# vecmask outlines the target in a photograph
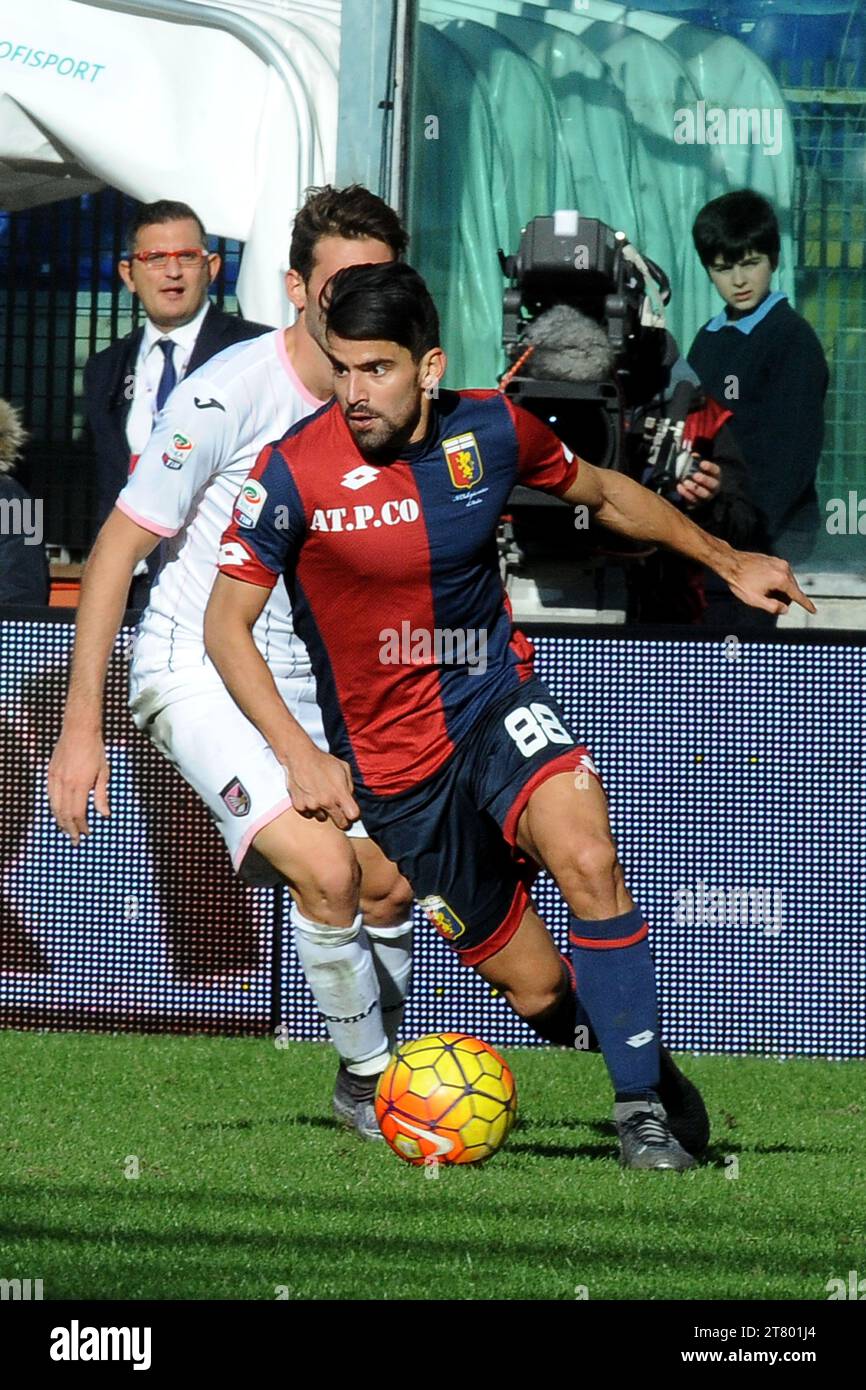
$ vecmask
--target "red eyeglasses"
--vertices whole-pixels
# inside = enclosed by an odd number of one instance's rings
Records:
[[[180,250],[170,251],[158,249],[149,251],[133,253],[128,259],[140,261],[147,269],[158,271],[165,268],[171,258],[176,259],[181,267],[188,268],[198,268],[208,259],[209,253],[202,248],[185,248]]]

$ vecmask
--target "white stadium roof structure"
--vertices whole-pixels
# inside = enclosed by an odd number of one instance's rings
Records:
[[[39,0],[23,8],[18,0],[0,0],[0,208],[13,211],[111,186],[144,201],[173,196],[194,205],[212,234],[246,242],[237,293],[245,314],[273,324],[284,320],[287,309],[282,283],[291,222],[308,185],[334,180],[338,172],[340,0],[66,0]],[[368,108],[375,111],[383,89],[374,92],[391,42],[391,24],[378,27]],[[368,0],[366,15],[368,51],[372,51],[370,12],[390,15],[391,6]],[[343,5],[344,34],[348,17],[358,30],[361,12]],[[385,193],[393,190],[387,169]]]

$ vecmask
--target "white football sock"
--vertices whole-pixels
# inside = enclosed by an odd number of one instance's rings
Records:
[[[383,1025],[390,1046],[393,1051],[397,1032],[403,1020],[405,1000],[410,992],[412,968],[413,924],[411,917],[402,923],[388,927],[373,927],[365,924],[364,931],[370,942],[379,986]]]
[[[357,915],[350,928],[335,928],[306,919],[293,901],[290,913],[295,947],[311,991],[325,1022],[329,1036],[341,1059],[351,1073],[362,1076],[377,1075],[387,1064],[391,1050],[383,1026],[378,983],[370,945],[361,934],[361,914]]]

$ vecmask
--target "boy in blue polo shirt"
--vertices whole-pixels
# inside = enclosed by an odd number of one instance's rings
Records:
[[[726,306],[698,332],[687,357],[707,393],[734,412],[728,425],[745,459],[753,498],[764,523],[765,539],[757,548],[797,563],[810,554],[819,520],[815,480],[824,436],[823,404],[828,382],[828,368],[819,340],[810,325],[793,310],[784,294],[770,287],[780,254],[779,224],[768,200],[748,189],[716,197],[697,214],[692,233],[697,253]],[[706,592],[709,605],[704,622],[726,626],[775,627],[776,616],[744,606],[707,574]]]

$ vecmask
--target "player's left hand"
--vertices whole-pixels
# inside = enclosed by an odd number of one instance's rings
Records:
[[[710,460],[701,459],[697,453],[692,456],[699,464],[695,472],[676,485],[678,494],[692,507],[709,500],[718,492],[721,486],[721,467]]]
[[[725,576],[731,590],[738,599],[752,606],[774,614],[787,613],[792,601],[797,603],[810,613],[816,613],[816,606],[801,589],[787,561],[758,553],[735,552],[733,571]]]

